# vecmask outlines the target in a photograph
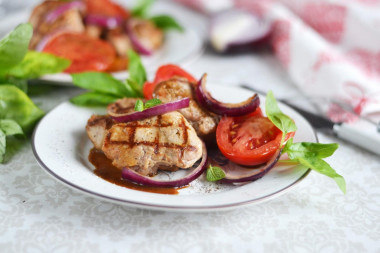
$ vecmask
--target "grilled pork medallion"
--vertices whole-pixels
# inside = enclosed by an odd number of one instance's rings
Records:
[[[158,169],[175,171],[179,168],[189,168],[202,157],[202,142],[191,125],[186,120],[183,115],[178,112],[171,112],[165,114],[137,121],[122,123],[115,122],[110,116],[102,116],[94,115],[88,121],[86,128],[89,137],[96,149],[101,149],[108,158],[112,160],[114,166],[120,169],[128,167],[143,175],[147,175],[152,176],[156,174]],[[131,111],[136,100],[124,98],[109,106],[108,110],[123,112]]]
[[[178,77],[173,78],[162,82],[157,85],[153,93],[153,97],[160,99],[163,103],[167,103],[173,101],[183,98],[187,97],[191,98],[189,107],[178,110],[189,122],[194,128],[198,135],[203,139],[215,139],[211,137],[215,135],[217,125],[220,119],[219,116],[203,108],[199,105],[195,99],[194,90],[194,86],[186,79]]]

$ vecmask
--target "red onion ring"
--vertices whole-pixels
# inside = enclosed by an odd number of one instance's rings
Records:
[[[184,98],[179,100],[155,106],[144,110],[140,112],[127,113],[123,114],[117,114],[113,112],[109,111],[108,114],[115,120],[119,122],[124,122],[135,121],[155,116],[163,114],[169,112],[178,110],[189,106],[190,98]]]
[[[123,178],[142,185],[157,187],[180,187],[188,184],[197,178],[206,170],[207,162],[207,150],[205,145],[203,142],[202,149],[202,157],[199,165],[195,167],[188,169],[189,171],[186,176],[179,179],[171,180],[161,180],[141,175],[134,171],[128,168],[124,168],[122,171],[122,176]]]
[[[123,18],[118,16],[113,17],[109,17],[97,15],[91,15],[91,14],[86,16],[84,21],[85,21],[86,24],[91,24],[106,28],[111,29],[115,28],[122,25],[123,21]]]
[[[56,36],[66,31],[63,29],[58,29],[44,36],[38,43],[35,48],[35,52],[36,51],[42,52],[47,43]]]
[[[149,48],[141,42],[141,41],[138,37],[135,31],[134,30],[134,26],[140,21],[131,19],[132,20],[129,20],[126,26],[126,30],[128,34],[134,49],[141,55],[146,55],[148,56],[153,54],[153,49]]]
[[[238,103],[233,104],[231,103],[225,103],[215,100],[206,89],[206,79],[208,75],[204,74],[197,84],[195,91],[196,97],[198,102],[204,107],[210,111],[220,115],[233,116],[240,116],[248,114],[256,110],[256,109],[260,104],[260,100],[258,95],[256,94],[249,98],[245,101]]]
[[[222,165],[222,168],[225,173],[225,178],[222,179],[221,182],[228,183],[236,183],[249,182],[254,181],[261,178],[271,170],[275,165],[279,159],[281,155],[282,149],[278,149],[277,153],[266,163],[263,165],[259,167],[252,168],[242,167],[237,165],[235,166],[227,166],[223,167]]]
[[[80,1],[74,1],[70,2],[63,4],[57,8],[48,13],[45,17],[45,21],[48,23],[52,23],[56,20],[65,12],[73,8],[84,9],[85,7],[84,3]]]

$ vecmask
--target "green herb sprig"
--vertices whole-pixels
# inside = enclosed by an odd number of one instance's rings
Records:
[[[293,143],[293,138],[290,138],[285,145],[282,152],[288,154],[289,161],[300,164],[315,171],[331,178],[334,180],[343,193],[346,193],[346,183],[343,177],[336,172],[323,158],[331,157],[337,149],[339,145],[335,143],[327,144],[307,142]],[[275,126],[279,128],[283,133],[281,142],[279,148],[283,146],[286,134],[296,131],[297,128],[293,120],[282,112],[278,106],[273,94],[270,90],[267,95],[265,108],[267,116]],[[207,171],[206,177],[208,181],[216,181],[224,178],[225,174],[222,168],[216,167],[210,165]]]
[[[4,163],[4,158],[6,151],[7,137],[10,136],[20,135],[24,136],[24,133],[22,129],[19,124],[15,121],[10,119],[1,119],[0,122],[0,163]]]
[[[163,30],[176,30],[182,32],[184,31],[183,27],[172,17],[168,15],[158,15],[149,17],[148,13],[150,9],[154,2],[154,0],[142,0],[138,2],[138,4],[134,7],[133,7],[131,12],[132,16],[140,18],[148,19],[153,22],[156,26],[157,27]]]
[[[224,178],[225,178],[225,173],[222,168],[216,166],[212,166],[211,163],[207,169],[206,174],[206,179],[211,182],[218,181]]]
[[[144,105],[144,103],[141,99],[137,100],[135,105],[134,110],[140,112],[146,109],[151,108],[160,104],[162,104],[162,101],[160,99],[154,98],[153,99],[146,101]]]
[[[288,154],[290,161],[296,162],[304,166],[329,177],[335,181],[344,194],[346,191],[346,184],[344,178],[335,171],[327,162],[322,159],[331,156],[335,152],[338,147],[337,143],[327,144],[315,143],[307,142],[293,143],[293,138],[290,138],[286,144],[282,152]],[[282,141],[280,145],[282,146],[286,134],[294,131],[297,129],[293,120],[288,116],[282,113],[279,108],[272,92],[270,91],[266,97],[266,103],[265,107],[267,116],[283,133]]]
[[[138,54],[132,50],[128,51],[129,65],[129,78],[123,82],[114,78],[111,74],[99,72],[87,72],[71,75],[74,85],[88,90],[90,91],[70,99],[71,103],[81,106],[105,106],[116,101],[117,100],[124,97],[143,97],[142,90],[143,85],[147,79],[145,69]]]

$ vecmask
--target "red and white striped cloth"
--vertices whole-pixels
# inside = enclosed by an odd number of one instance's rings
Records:
[[[268,19],[273,22],[273,33],[271,45],[276,56],[287,71],[295,84],[302,90],[305,95],[338,99],[350,105],[356,113],[367,117],[380,118],[380,0],[317,0],[181,0],[177,1],[208,14],[230,8],[241,8],[249,10]],[[349,120],[349,118],[338,118],[347,115],[337,111],[333,106],[326,112],[336,120]]]

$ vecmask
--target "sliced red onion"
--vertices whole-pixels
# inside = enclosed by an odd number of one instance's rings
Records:
[[[179,100],[155,106],[144,110],[140,112],[127,113],[123,114],[117,114],[113,112],[109,111],[108,114],[115,120],[119,122],[124,122],[135,121],[155,116],[163,114],[169,112],[178,110],[189,106],[190,98],[184,98]]]
[[[123,21],[123,18],[118,16],[113,17],[109,17],[97,15],[90,15],[92,14],[85,16],[85,23],[88,24],[96,25],[102,27],[110,29],[112,29],[122,25]]]
[[[35,48],[35,52],[36,51],[42,52],[48,42],[52,39],[59,34],[64,32],[66,30],[62,29],[58,29],[44,36],[38,43]]]
[[[80,9],[84,9],[85,7],[84,3],[81,1],[71,1],[73,2],[68,2],[62,5],[50,12],[45,16],[45,21],[48,23],[52,23],[59,18],[62,14],[71,9],[76,8]]]
[[[252,12],[239,9],[231,9],[226,11],[220,12],[213,16],[210,23],[209,38],[210,42],[214,49],[219,52],[224,52],[231,49],[249,45],[255,46],[268,39],[271,31],[271,24]]]
[[[141,55],[148,55],[146,56],[152,55],[154,50],[141,40],[138,36],[135,30],[135,26],[137,26],[141,21],[134,19],[130,19],[127,24],[126,26],[126,30],[128,34],[134,49]]]
[[[205,145],[203,142],[202,149],[202,157],[199,165],[194,166],[191,168],[187,169],[188,172],[186,176],[178,179],[168,180],[161,180],[154,177],[150,177],[144,176],[139,174],[133,170],[126,168],[122,169],[122,176],[123,178],[142,185],[157,187],[180,187],[188,184],[199,177],[205,170],[207,165],[207,150]],[[171,172],[174,173],[176,172]]]
[[[221,166],[225,173],[225,178],[221,180],[221,182],[228,183],[238,183],[254,181],[261,178],[262,177],[270,171],[275,165],[279,159],[281,155],[282,149],[279,149],[275,155],[265,164],[259,167],[251,168],[243,167],[236,164],[230,163],[226,166]]]
[[[248,114],[256,110],[256,109],[260,104],[260,100],[258,95],[256,94],[249,98],[245,101],[238,103],[233,104],[231,103],[225,103],[218,101],[212,97],[210,93],[206,89],[206,79],[208,75],[204,74],[197,84],[195,92],[197,100],[201,105],[210,111],[220,115],[233,116],[240,116]]]

